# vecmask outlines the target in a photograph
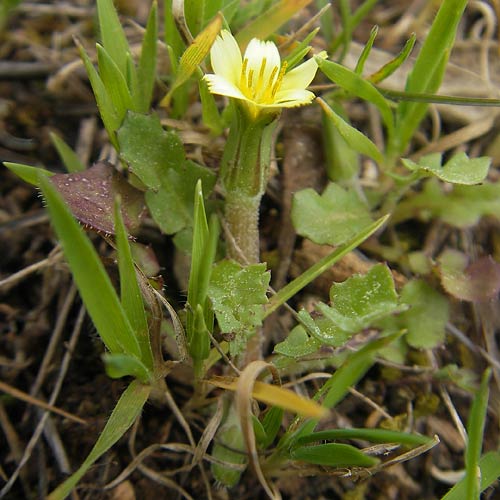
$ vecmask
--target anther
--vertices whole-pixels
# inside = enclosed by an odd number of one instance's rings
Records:
[[[280,71],[272,90],[272,98],[274,99],[275,96],[280,87],[285,74],[286,70],[288,64],[287,61],[283,61]]]

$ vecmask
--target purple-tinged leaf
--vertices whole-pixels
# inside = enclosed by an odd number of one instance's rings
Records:
[[[466,255],[456,250],[448,249],[441,254],[439,261],[442,285],[449,294],[461,300],[472,302],[478,302],[490,300],[496,296],[500,290],[500,264],[495,261],[489,256],[485,256],[480,258],[474,262],[470,263]]]
[[[83,172],[53,175],[50,179],[69,206],[74,216],[84,225],[96,231],[108,234],[114,234],[113,202],[116,196],[120,196],[122,205],[122,213],[125,224],[130,231],[137,227],[141,216],[144,210],[144,200],[142,192],[131,186],[113,167],[109,162],[101,161]]]

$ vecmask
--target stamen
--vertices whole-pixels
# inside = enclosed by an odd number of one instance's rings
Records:
[[[248,81],[247,85],[249,90],[253,90],[253,80],[254,70],[252,69],[250,69],[248,73]]]
[[[258,78],[256,89],[257,90],[261,89],[263,85],[264,74],[267,62],[266,58],[264,57],[262,60]]]
[[[246,88],[246,72],[248,64],[248,60],[246,57],[243,61],[240,77],[240,87],[242,90]]]
[[[287,61],[283,61],[280,71],[272,90],[271,97],[274,99],[277,92],[281,86],[282,81],[284,77],[286,70],[288,64]]]

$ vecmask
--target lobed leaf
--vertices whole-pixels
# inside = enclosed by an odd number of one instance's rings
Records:
[[[446,182],[457,184],[468,185],[479,184],[486,178],[491,162],[491,158],[485,157],[470,159],[466,153],[462,152],[453,156],[445,165],[441,166],[441,154],[439,153],[424,156],[416,163],[408,159],[402,159],[402,162],[406,167],[414,172],[429,174],[433,175]]]
[[[270,279],[270,274],[266,269],[265,264],[255,264],[244,267],[232,260],[225,260],[216,264],[213,269],[208,291],[219,326],[223,333],[230,333],[234,335],[234,339],[230,340],[230,352],[233,356],[240,353],[246,345],[248,338],[255,334],[255,328],[261,326],[264,316],[264,306],[268,301],[266,294]]]
[[[293,198],[291,215],[294,226],[298,234],[308,238],[314,242],[320,244],[338,245],[343,244],[372,222],[370,213],[365,203],[361,201],[357,193],[352,189],[344,189],[335,183],[330,183],[321,196],[311,188],[300,191],[294,194]]]

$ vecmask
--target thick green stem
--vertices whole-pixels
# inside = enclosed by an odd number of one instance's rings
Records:
[[[272,148],[272,137],[276,124],[275,116],[267,115],[256,118],[252,118],[236,105],[234,116],[222,161],[220,175],[222,187],[226,199],[225,210],[226,221],[233,240],[228,242],[228,255],[235,260],[245,265],[259,262],[259,235],[258,226],[260,201],[265,191],[267,182]]]

